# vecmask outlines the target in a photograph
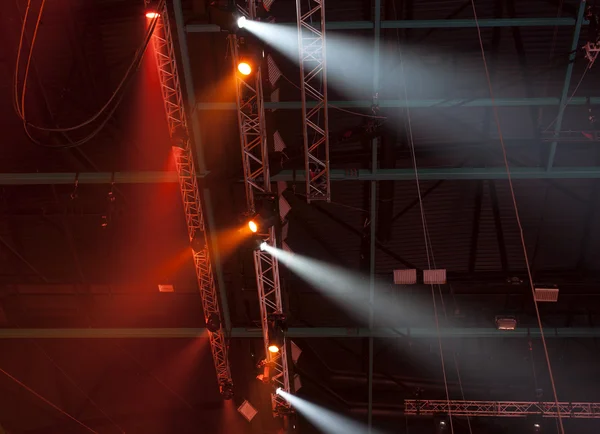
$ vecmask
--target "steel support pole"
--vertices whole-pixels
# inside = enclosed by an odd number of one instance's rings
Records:
[[[562,125],[564,113],[568,104],[570,104],[569,97],[569,90],[580,36],[586,8],[586,0],[581,0],[578,11],[578,13],[572,40],[570,55],[560,99],[559,110],[554,127],[554,133],[555,137],[559,137]],[[551,143],[546,169],[550,171],[553,165],[557,147],[558,141],[556,140]]]

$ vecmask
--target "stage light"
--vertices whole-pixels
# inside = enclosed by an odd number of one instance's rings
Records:
[[[264,251],[266,248],[268,244],[266,242],[262,242],[259,247],[261,251]]]
[[[281,386],[280,388],[279,386],[276,390],[276,394],[280,395],[282,390]]]
[[[224,400],[230,400],[233,398],[234,392],[233,387],[233,383],[229,380],[222,380],[220,383],[220,393]]]
[[[258,227],[257,223],[253,220],[250,220],[248,223],[248,227],[252,233],[256,233],[258,231]]]
[[[252,72],[252,68],[250,64],[246,62],[243,61],[238,64],[238,70],[242,75],[247,76],[251,74]]]
[[[243,16],[239,18],[238,17],[237,24],[240,29],[241,29],[245,27],[247,19]]]
[[[280,350],[279,346],[274,344],[270,344],[268,348],[268,350],[272,353],[278,353]]]
[[[219,315],[215,313],[211,313],[206,321],[206,327],[211,333],[215,333],[220,329],[221,325]]]
[[[160,15],[158,12],[150,10],[151,11],[147,11],[145,15],[148,19],[154,19],[160,17]]]
[[[271,354],[275,354],[279,353],[284,344],[284,335],[287,328],[286,320],[285,315],[280,313],[276,314],[272,314],[269,316],[267,325],[268,327],[268,338],[269,340],[267,349]]]

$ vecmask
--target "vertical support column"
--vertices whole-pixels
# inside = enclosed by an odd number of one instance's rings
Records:
[[[177,65],[167,6],[165,2],[159,12],[160,16],[156,20],[153,36],[157,67],[169,130],[170,138],[178,143],[173,148],[190,242],[197,240],[198,242],[193,251],[194,264],[201,297],[205,322],[215,318],[219,319],[219,327],[215,332],[208,331],[215,369],[222,394],[226,396],[231,392],[233,386],[228,359],[228,348],[225,337],[225,331],[221,322],[221,314],[208,246],[208,239],[205,229],[201,200],[194,159],[192,151],[185,106]]]
[[[581,0],[578,11],[571,47],[571,51],[569,57],[569,64],[568,64],[562,91],[559,106],[559,110],[554,129],[554,135],[555,139],[551,144],[546,168],[547,172],[551,170],[553,165],[562,124],[564,114],[569,98],[568,94],[575,60],[582,26],[584,20],[586,5],[586,0]]]
[[[257,63],[255,74],[249,77],[242,77],[237,70],[239,59],[238,47],[239,41],[237,35],[230,35],[230,42],[236,86],[236,99],[242,158],[248,215],[253,216],[256,212],[256,197],[271,195],[272,191],[269,168],[268,147],[262,83],[262,66]],[[253,252],[260,310],[265,357],[270,367],[271,379],[274,386],[271,396],[273,411],[278,407],[290,407],[289,403],[279,395],[275,393],[275,389],[280,388],[289,393],[290,389],[286,338],[278,354],[268,352],[269,338],[269,318],[273,315],[282,315],[283,307],[279,273],[278,260],[267,252],[257,250]],[[239,11],[250,19],[256,18],[256,0],[251,0],[247,2],[247,8]],[[276,224],[265,235],[265,242],[276,249],[277,246]]]
[[[329,144],[327,84],[326,57],[325,14],[325,0],[296,0],[299,52],[299,56],[303,130],[306,181],[306,196],[309,203],[314,200],[331,200],[330,187]],[[314,107],[307,109],[307,97],[315,101]],[[307,4],[308,9],[304,12],[303,4]]]
[[[376,236],[377,200],[377,181],[371,181],[370,198],[370,276],[369,284],[370,286],[369,303],[369,328],[373,330],[374,322],[375,282],[375,258]],[[374,49],[373,60],[374,64],[373,77],[374,99],[376,103],[379,88],[380,48],[381,18],[381,0],[375,0],[374,5]],[[373,355],[374,351],[374,341],[371,335],[369,341],[368,391],[368,432],[372,432],[373,384],[374,359]],[[377,154],[378,148],[378,138],[372,139],[372,158],[371,169],[374,176],[377,171],[378,158]]]

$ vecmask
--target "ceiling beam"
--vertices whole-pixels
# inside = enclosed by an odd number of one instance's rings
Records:
[[[423,108],[445,108],[468,107],[489,107],[493,105],[500,107],[560,106],[560,98],[554,97],[516,97],[514,98],[497,98],[493,101],[489,98],[415,99],[404,100],[400,99],[394,100],[379,100],[378,104],[381,109],[390,108],[410,108],[414,109]],[[357,108],[372,109],[372,100],[343,100],[341,101],[329,101],[329,106],[334,106],[338,108]],[[197,102],[196,107],[197,111],[216,110],[236,110],[236,104],[232,102],[219,103],[215,102]],[[265,102],[265,109],[278,110],[302,109],[301,101],[283,101],[279,102]],[[600,105],[600,96],[592,97],[588,99],[584,97],[573,97],[569,102],[569,106]],[[311,108],[315,106],[315,101],[307,101],[307,107]]]
[[[538,27],[571,26],[575,25],[575,19],[571,17],[550,17],[546,18],[513,18],[491,19],[479,19],[479,27]],[[381,21],[381,29],[423,29],[446,28],[472,28],[476,27],[476,22],[472,19],[450,19],[446,20],[391,20]],[[326,23],[326,30],[371,30],[375,28],[374,22],[370,21],[340,21]],[[222,29],[217,25],[213,24],[188,24],[186,27],[186,32],[191,33],[210,33],[221,32]],[[296,26],[296,23],[280,23],[283,25]]]
[[[60,328],[56,329],[46,328],[0,328],[0,339],[140,339],[149,338],[153,339],[176,338],[188,339],[201,338],[208,338],[208,334],[205,328]],[[411,339],[419,339],[426,338],[437,339],[438,333],[435,328],[393,328],[323,327],[292,327],[288,329],[287,336],[291,338],[363,338],[367,337],[384,338],[398,338],[407,337]],[[540,336],[539,328],[519,328],[513,331],[504,331],[489,327],[482,328],[472,327],[450,327],[440,329],[441,338],[525,338],[529,337],[536,338]],[[560,328],[544,327],[546,339],[559,338],[595,338],[600,337],[600,328],[574,328],[566,327]],[[258,328],[235,328],[231,330],[231,338],[251,338],[262,339],[262,330]]]
[[[142,172],[118,172],[113,174],[108,172],[82,173],[0,173],[0,185],[23,185],[74,184],[78,175],[79,184],[134,184],[178,183],[176,172],[166,171]],[[507,179],[505,168],[481,167],[461,167],[459,168],[424,168],[419,170],[419,179],[424,180],[454,180]],[[581,167],[567,167],[553,168],[550,172],[540,167],[511,167],[511,179],[600,179],[600,166]],[[414,169],[378,169],[376,173],[372,173],[370,169],[361,169],[349,171],[337,169],[331,171],[331,181],[380,181],[385,180],[414,181]],[[295,181],[302,182],[304,178],[304,171],[285,170],[272,177],[272,181]]]

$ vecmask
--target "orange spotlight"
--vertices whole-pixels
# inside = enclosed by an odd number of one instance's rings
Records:
[[[248,227],[252,233],[256,233],[258,230],[258,226],[256,222],[252,220],[251,219],[248,223]]]
[[[238,70],[242,75],[247,76],[251,74],[252,72],[252,68],[250,64],[244,61],[241,61],[238,65]]]
[[[270,346],[269,344],[268,350],[272,353],[277,353],[281,350],[280,349],[277,345],[273,344],[271,344]]]
[[[159,13],[155,11],[150,10],[146,12],[145,16],[149,19],[154,19],[159,17],[160,15]]]

